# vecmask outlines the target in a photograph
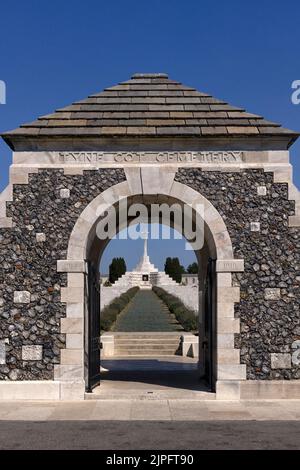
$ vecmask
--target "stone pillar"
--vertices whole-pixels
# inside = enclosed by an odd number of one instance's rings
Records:
[[[83,399],[85,390],[84,371],[84,303],[84,287],[86,268],[85,262],[81,260],[59,260],[57,263],[57,272],[68,272],[68,286],[61,289],[61,301],[66,303],[66,317],[61,319],[61,332],[66,334],[66,348],[61,350],[61,360],[60,365],[55,366],[54,373],[54,379],[60,381],[61,399],[68,400],[72,400]]]

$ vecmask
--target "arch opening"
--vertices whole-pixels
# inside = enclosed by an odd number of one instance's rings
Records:
[[[164,370],[166,376],[168,363],[171,371],[177,366],[176,386],[181,386],[178,378],[182,375],[182,387],[203,389],[206,382],[209,390],[215,390],[214,382],[213,357],[215,346],[215,306],[213,301],[216,287],[214,272],[208,273],[214,269],[216,250],[211,235],[205,234],[205,229],[194,210],[179,218],[179,211],[183,212],[184,203],[174,198],[169,198],[167,202],[163,196],[142,195],[127,198],[128,216],[120,218],[120,212],[125,208],[118,202],[105,211],[105,217],[100,213],[104,228],[110,233],[106,239],[100,238],[98,220],[89,232],[86,250],[86,258],[89,268],[88,283],[97,286],[101,283],[99,275],[102,257],[112,238],[129,227],[129,233],[133,226],[159,224],[177,231],[184,237],[185,225],[189,225],[188,234],[192,236],[197,249],[193,250],[199,266],[196,301],[193,305],[197,319],[197,325],[193,333],[188,331],[178,323],[177,336],[174,332],[174,340],[179,343],[173,353],[174,357],[167,357],[160,364],[159,359],[164,351],[157,350],[156,364],[158,371],[154,375],[158,382],[160,365]],[[131,380],[136,381],[142,371],[143,381],[148,382],[144,371],[154,367],[154,356],[150,359],[145,357],[150,353],[148,343],[158,341],[160,333],[163,341],[171,341],[171,334],[163,331],[157,332],[154,326],[146,336],[145,325],[140,317],[138,327],[135,323],[134,328],[145,336],[145,354],[143,359],[137,357],[143,352],[137,349],[138,336],[134,330],[134,336],[130,336],[128,331],[121,333],[124,329],[128,329],[129,325],[124,326],[118,319],[113,330],[101,335],[101,339],[106,347],[109,338],[113,343],[114,356],[108,357],[102,353],[102,368],[105,372],[97,374],[99,355],[96,347],[100,324],[94,317],[100,315],[98,302],[90,298],[88,302],[88,309],[94,310],[88,313],[89,331],[86,348],[89,359],[87,365],[87,384],[87,389],[91,390],[105,377],[111,377],[110,385],[124,375],[121,373],[126,369],[127,381]],[[146,272],[145,268],[139,274],[135,273],[133,284],[120,279],[110,287],[100,287],[100,310],[104,306],[102,298],[111,292],[108,303],[126,292],[130,287],[138,285],[141,290],[134,299],[142,309],[151,300],[153,304],[151,313],[154,317],[155,308],[158,304],[147,290],[161,288],[167,293],[182,299],[181,289],[187,291],[182,303],[188,308],[189,296],[195,297],[195,289],[173,284],[171,279],[166,285],[161,281],[162,273]],[[151,209],[155,204],[173,209],[168,220],[160,211],[155,218]],[[92,289],[89,284],[87,290],[89,296],[99,296],[98,288]],[[182,355],[184,348],[190,348],[186,358],[175,356],[179,349]],[[126,337],[127,357],[123,357],[124,353],[121,348]],[[139,204],[143,204],[146,210],[146,216],[135,210],[141,210]],[[196,231],[202,239],[195,243],[195,235]],[[166,329],[166,325],[160,324],[160,330]],[[172,377],[172,373],[168,383],[171,387]],[[199,379],[203,379],[203,384],[199,384]],[[130,209],[135,208],[134,215]],[[171,330],[176,331],[174,324]],[[107,367],[111,373],[107,375]],[[188,340],[192,342],[188,347]],[[188,357],[192,355],[194,360]],[[140,370],[136,370],[139,364]],[[152,378],[148,375],[148,381]]]
[[[141,202],[146,206],[154,203],[171,205],[175,203],[182,207],[185,203],[192,206],[191,217],[194,226],[200,219],[196,217],[197,204],[202,205],[202,227],[204,243],[201,248],[194,250],[201,269],[198,276],[199,297],[199,377],[205,377],[209,384],[210,390],[215,390],[216,380],[226,380],[226,373],[220,374],[221,367],[218,362],[219,355],[218,348],[231,350],[235,349],[232,340],[229,345],[218,344],[219,340],[224,341],[224,335],[218,333],[218,317],[220,310],[220,302],[226,302],[225,306],[229,316],[233,317],[234,300],[223,291],[233,289],[231,275],[234,270],[227,261],[233,259],[233,252],[230,238],[223,220],[211,203],[198,193],[178,183],[177,196],[163,194],[157,195],[133,194],[129,191],[127,183],[121,183],[96,197],[83,212],[76,223],[70,238],[68,249],[68,257],[65,271],[71,272],[81,272],[78,266],[84,266],[82,275],[85,280],[82,302],[84,322],[84,350],[82,366],[87,390],[90,390],[99,383],[100,374],[93,383],[89,379],[90,375],[91,343],[99,343],[99,324],[92,326],[91,310],[88,298],[91,294],[89,287],[93,281],[99,287],[99,264],[110,239],[102,240],[97,235],[97,225],[103,214],[107,214],[108,209],[113,207],[118,214],[121,200],[127,199],[128,207]],[[134,220],[129,217],[121,223],[117,224],[113,235],[118,233]],[[229,268],[218,273],[217,265],[220,261],[228,264]],[[67,303],[67,314],[74,309],[74,299]],[[170,226],[178,228],[174,221],[170,218]],[[100,302],[96,307],[99,315]],[[238,364],[236,353],[234,365]],[[145,223],[152,222],[146,217]],[[94,348],[95,357],[99,352]],[[161,218],[155,222],[162,223]],[[69,282],[67,289],[72,287]],[[91,272],[95,273],[89,278]],[[93,331],[91,336],[91,327]]]

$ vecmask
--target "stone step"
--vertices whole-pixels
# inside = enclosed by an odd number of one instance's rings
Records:
[[[128,390],[122,389],[122,394],[118,391],[116,392],[110,389],[106,389],[100,385],[94,389],[92,393],[85,393],[85,400],[117,400],[124,399],[146,402],[144,401],[167,400],[175,399],[177,403],[182,401],[191,400],[196,402],[200,400],[216,400],[216,394],[208,391],[191,391],[184,389],[182,390],[178,389],[158,390],[154,389],[145,391],[136,389]]]
[[[148,349],[142,349],[138,350],[126,349],[119,350],[119,348],[115,348],[114,353],[115,356],[133,356],[146,357],[153,356],[151,357],[167,356],[174,356],[174,355],[176,351],[173,349],[158,350]]]
[[[170,339],[175,340],[180,340],[181,334],[182,333],[167,333],[163,334],[161,333],[157,333],[157,334],[152,332],[146,333],[137,333],[135,334],[131,332],[127,332],[129,333],[114,333],[113,335],[115,340],[124,339],[130,340],[130,341],[134,339],[151,339],[165,340]]]
[[[158,345],[167,344],[177,344],[181,343],[180,338],[170,339],[163,340],[161,339],[141,338],[143,339],[114,339],[114,343],[117,344],[139,344],[143,345],[149,343]]]
[[[156,344],[161,345],[162,343],[161,339],[117,339],[116,341],[115,339],[115,344],[139,344],[143,345],[150,344]],[[175,339],[165,339],[163,343],[164,344],[179,344],[179,340]]]
[[[166,350],[175,348],[176,349],[179,347],[178,343],[168,344],[164,345],[152,344],[143,345],[145,344],[121,344],[115,343],[115,349],[122,350],[128,349],[137,350],[149,349],[156,350]]]
[[[137,343],[139,342],[145,344],[149,342],[156,344],[160,344],[162,343],[162,339],[150,338],[129,338],[131,339],[123,338],[115,338],[115,343]],[[163,340],[163,343],[174,343],[179,342],[180,338],[167,338]]]

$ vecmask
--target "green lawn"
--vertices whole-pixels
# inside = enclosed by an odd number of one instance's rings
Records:
[[[170,313],[167,307],[152,290],[139,290],[137,293],[124,310],[118,317],[113,331],[125,332],[158,331],[162,332],[173,331],[177,331],[182,329],[170,314]]]

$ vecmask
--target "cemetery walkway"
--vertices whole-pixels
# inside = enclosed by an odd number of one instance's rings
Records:
[[[118,317],[114,330],[118,332],[159,332],[178,331],[182,330],[181,326],[178,323],[167,307],[152,290],[144,290],[140,289],[135,296],[124,310]]]

